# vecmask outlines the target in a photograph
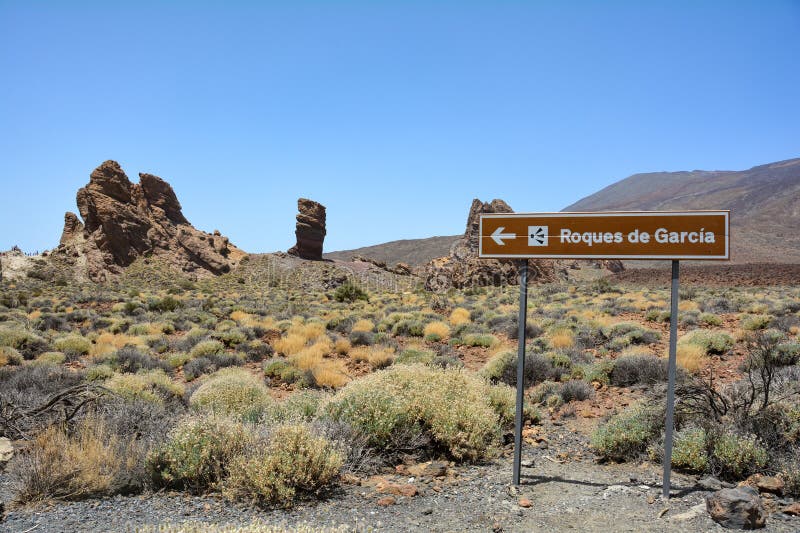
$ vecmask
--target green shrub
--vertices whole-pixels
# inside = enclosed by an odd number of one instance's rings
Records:
[[[409,436],[425,434],[437,445],[457,460],[477,460],[490,457],[496,453],[500,435],[500,419],[489,399],[489,385],[475,375],[454,369],[439,369],[418,365],[400,365],[386,370],[374,373],[352,382],[336,394],[326,407],[325,415],[333,420],[347,423],[365,435],[373,449],[389,452],[409,445]]]
[[[65,362],[66,358],[65,354],[61,352],[46,352],[41,354],[35,359],[34,364],[53,364],[57,365],[61,364]]]
[[[238,368],[224,368],[207,377],[200,387],[196,389],[190,398],[189,403],[192,408],[203,411],[209,411],[214,413],[247,417],[259,416],[266,409],[271,406],[272,402],[268,389],[262,381],[245,370]]]
[[[742,479],[753,473],[763,470],[768,460],[768,453],[758,442],[755,436],[740,436],[729,432],[725,432],[715,437],[712,452],[714,462],[723,477],[736,480]]]
[[[425,324],[420,320],[415,320],[410,319],[406,320],[402,320],[396,323],[392,328],[392,336],[405,336],[422,337],[424,332]]]
[[[74,357],[79,356],[86,355],[90,352],[92,344],[88,339],[78,335],[72,335],[60,338],[55,340],[54,344],[55,350],[62,352],[68,356]]]
[[[23,361],[22,357],[17,350],[11,347],[7,346],[0,346],[0,367],[7,366],[13,366],[20,365]]]
[[[720,326],[722,323],[722,319],[716,315],[712,313],[705,312],[700,314],[698,319],[701,324],[708,326]]]
[[[514,424],[516,412],[516,389],[507,385],[502,384],[490,386],[489,390],[488,399],[495,412],[499,415],[501,427],[510,427]],[[541,421],[541,413],[532,405],[526,399],[523,403],[523,418],[534,423]]]
[[[148,307],[150,311],[165,312],[170,312],[174,311],[182,306],[182,302],[170,295],[168,295],[160,299],[153,299],[148,302]]]
[[[192,417],[181,422],[171,433],[167,441],[148,455],[147,465],[156,486],[199,491],[216,488],[218,483],[226,476],[231,461],[255,443],[253,430],[250,425],[224,418],[212,417]]]
[[[224,331],[218,331],[212,334],[213,337],[221,341],[226,347],[234,347],[247,341],[247,337],[245,333],[238,328],[232,328]]]
[[[698,329],[689,332],[677,341],[682,344],[689,344],[698,346],[704,349],[707,354],[723,354],[728,352],[734,346],[734,338],[729,334],[721,331],[713,332]]]
[[[461,343],[467,346],[478,347],[484,347],[488,348],[497,344],[498,340],[494,335],[488,334],[466,334],[462,339]]]
[[[493,382],[500,381],[509,367],[517,362],[517,355],[512,351],[502,351],[491,357],[479,371],[480,375]]]
[[[591,436],[590,443],[595,452],[604,459],[619,461],[623,461],[635,458],[646,450],[648,444],[658,435],[664,420],[663,413],[659,410],[641,403],[632,406],[609,419],[607,423],[599,427]]]
[[[116,373],[104,382],[104,386],[125,398],[132,399],[138,398],[147,401],[162,404],[166,401],[180,400],[184,392],[183,386],[176,383],[160,369],[131,374],[127,373],[123,374]]]
[[[417,363],[424,364],[432,364],[436,353],[427,350],[405,349],[394,359],[394,364],[413,364]]]
[[[87,381],[93,381],[106,380],[114,375],[114,371],[110,365],[106,364],[96,364],[88,367],[86,371],[86,377],[85,375]]]
[[[0,345],[16,349],[24,359],[29,360],[46,351],[49,349],[47,342],[40,337],[23,329],[11,327],[0,327]]]
[[[754,315],[743,315],[740,319],[741,327],[746,330],[753,331],[764,329],[769,325],[773,318],[771,315],[761,314],[756,314]]]
[[[708,469],[709,461],[707,450],[706,433],[704,429],[693,427],[689,427],[675,433],[671,463],[674,468],[699,473],[703,473]]]
[[[334,293],[334,299],[338,302],[353,302],[360,300],[369,301],[369,297],[367,293],[359,287],[351,282],[345,282],[336,289]]]
[[[232,461],[228,478],[224,481],[224,493],[228,498],[262,504],[290,505],[298,491],[313,492],[329,484],[338,473],[343,463],[343,454],[329,441],[323,437],[314,436],[308,426],[300,424],[278,426],[266,447],[236,458]]]
[[[206,340],[198,343],[191,349],[190,354],[191,358],[203,357],[221,354],[224,352],[224,346],[219,340]]]

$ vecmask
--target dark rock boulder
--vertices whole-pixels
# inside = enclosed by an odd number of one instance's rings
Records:
[[[320,203],[301,197],[298,201],[298,211],[295,235],[298,243],[286,253],[310,260],[322,260],[323,242],[326,235],[326,208]]]
[[[720,490],[706,497],[706,508],[713,520],[726,528],[737,529],[756,529],[765,527],[766,513],[757,490],[748,486],[739,487]]]

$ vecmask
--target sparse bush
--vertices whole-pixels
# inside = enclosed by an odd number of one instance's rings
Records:
[[[351,282],[345,282],[336,289],[334,293],[334,299],[338,302],[354,302],[360,300],[369,301],[369,295],[361,288]]]
[[[350,334],[350,343],[354,346],[369,346],[375,343],[375,336],[373,333],[366,331],[355,331]]]
[[[677,341],[681,344],[687,344],[699,346],[703,348],[704,354],[723,354],[729,351],[733,347],[734,341],[732,336],[725,332],[711,332],[704,330],[697,329],[688,333]]]
[[[23,359],[17,350],[11,347],[7,346],[0,346],[0,367],[9,366],[14,366],[22,364]]]
[[[139,399],[162,404],[166,402],[179,402],[185,392],[182,386],[174,382],[160,369],[134,374],[115,374],[104,382],[104,386],[125,398],[132,399]]]
[[[268,389],[262,381],[245,370],[234,368],[225,368],[208,377],[192,394],[189,401],[190,406],[198,410],[219,414],[239,416],[249,419],[259,416],[263,411],[271,406],[272,402]]]
[[[218,483],[227,475],[228,469],[233,459],[241,454],[255,442],[252,426],[224,418],[206,416],[189,418],[180,423],[170,434],[167,441],[148,455],[147,466],[156,487],[183,488],[197,492],[217,488]]]
[[[260,504],[276,504],[287,506],[291,504],[298,491],[305,492],[314,492],[330,483],[337,474],[343,463],[343,455],[332,443],[323,437],[314,436],[308,426],[301,424],[279,426],[272,435],[266,448],[254,450],[249,454],[234,458],[230,466],[230,473],[224,483],[224,492],[228,498],[239,499]]]
[[[371,446],[376,450],[389,454],[401,451],[414,451],[425,445],[425,435],[457,460],[477,460],[492,456],[495,452],[500,432],[499,419],[488,399],[488,385],[478,377],[456,370],[439,370],[418,365],[401,365],[371,374],[351,383],[337,394],[326,407],[326,415],[335,421],[345,422],[367,435]]]
[[[660,410],[641,403],[632,406],[611,418],[591,435],[591,446],[601,458],[616,461],[624,461],[636,458],[646,450],[648,444],[658,435],[664,419],[663,414]]]
[[[661,382],[666,382],[668,372],[667,361],[651,355],[628,355],[619,357],[614,361],[612,370],[609,375],[610,383],[615,386],[626,387],[638,384],[648,384],[650,385]]]
[[[115,481],[126,459],[124,455],[125,447],[115,436],[109,432],[101,419],[90,417],[80,422],[72,436],[55,426],[48,427],[35,438],[31,450],[15,462],[12,474],[17,486],[16,499],[24,503],[40,502],[51,499],[75,500],[106,495],[114,492]]]
[[[495,336],[490,334],[468,334],[463,336],[460,344],[473,347],[483,347],[487,348],[493,346],[499,342]]]
[[[166,312],[172,312],[182,307],[182,302],[171,295],[168,295],[159,299],[153,299],[148,302],[148,306],[149,310],[163,313]]]
[[[431,364],[436,354],[433,352],[427,350],[407,349],[401,352],[395,359],[395,364],[413,364],[417,363],[424,364]]]
[[[707,451],[706,433],[704,429],[695,427],[690,427],[681,430],[675,433],[671,463],[674,468],[698,473],[702,473],[707,471],[709,464],[709,459]]]
[[[351,333],[360,332],[371,332],[374,330],[375,326],[373,322],[369,320],[365,319],[358,319],[353,325],[351,329]]]
[[[211,355],[224,353],[224,347],[222,343],[216,340],[205,340],[207,341],[202,341],[194,345],[190,352],[191,358],[202,357],[206,357]]]
[[[169,370],[169,365],[162,361],[141,352],[134,346],[126,346],[117,350],[112,360],[116,367],[123,373],[135,373],[144,370],[151,370],[156,369]]]
[[[756,436],[740,436],[732,433],[724,432],[714,437],[712,450],[714,466],[718,469],[723,477],[737,480],[762,470],[767,464],[768,456],[767,452],[757,441]]]
[[[0,346],[7,346],[15,349],[27,360],[32,359],[44,352],[50,349],[46,341],[40,337],[32,333],[22,329],[11,327],[0,327]]]
[[[564,403],[568,403],[572,401],[582,401],[594,397],[595,391],[593,387],[587,382],[580,380],[571,380],[563,383],[560,388],[559,395]]]
[[[516,386],[518,356],[513,351],[501,352],[490,359],[481,371],[482,375],[494,382],[501,382],[511,386]],[[525,388],[549,379],[560,380],[561,371],[554,367],[551,358],[535,353],[526,353],[525,362]]]
[[[769,325],[773,318],[771,315],[759,314],[753,315],[745,315],[740,318],[740,325],[744,330],[753,331],[764,329]]]
[[[712,313],[705,312],[700,314],[698,319],[701,324],[708,326],[720,326],[723,320],[716,315]]]
[[[35,359],[33,363],[38,364],[45,364],[60,365],[66,361],[66,354],[59,352],[46,352],[41,354]],[[2,348],[0,348],[0,358],[2,353]],[[0,359],[0,366],[2,366],[2,360]],[[21,357],[20,360],[21,363]]]
[[[678,343],[676,347],[676,364],[688,372],[693,373],[697,372],[701,367],[705,358],[706,353],[704,347],[694,344],[682,343]]]

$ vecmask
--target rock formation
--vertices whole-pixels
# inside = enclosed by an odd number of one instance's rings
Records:
[[[295,233],[297,241],[296,245],[287,252],[304,259],[317,260],[322,260],[323,243],[326,232],[326,208],[320,203],[301,197],[298,201],[298,213]]]
[[[139,174],[140,184],[132,184],[117,162],[108,160],[91,172],[89,183],[77,192],[77,205],[84,224],[72,213],[66,213],[61,243],[56,252],[62,256],[73,258],[73,263],[86,264],[86,274],[92,281],[103,281],[141,257],[163,258],[171,265],[196,277],[208,274],[219,274],[229,271],[245,254],[217,232],[210,234],[195,229],[182,214],[181,206],[171,186],[159,177],[149,174]]]
[[[519,283],[517,266],[514,261],[478,258],[479,227],[479,216],[484,213],[509,213],[513,212],[510,206],[502,200],[497,199],[487,203],[474,199],[470,208],[464,235],[453,245],[449,256],[433,260],[423,267],[421,273],[427,290],[439,292],[453,287],[458,288],[485,286],[515,285]],[[556,281],[557,275],[553,261],[529,261],[529,282],[541,282]]]

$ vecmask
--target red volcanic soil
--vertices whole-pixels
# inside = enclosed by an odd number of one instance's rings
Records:
[[[707,286],[779,286],[800,284],[800,264],[752,263],[754,264],[722,264],[697,266],[693,265],[680,265],[680,278],[681,284],[691,284]],[[613,275],[608,278],[618,282],[664,287],[669,284],[671,273],[670,268],[643,268],[641,269],[630,269]]]

